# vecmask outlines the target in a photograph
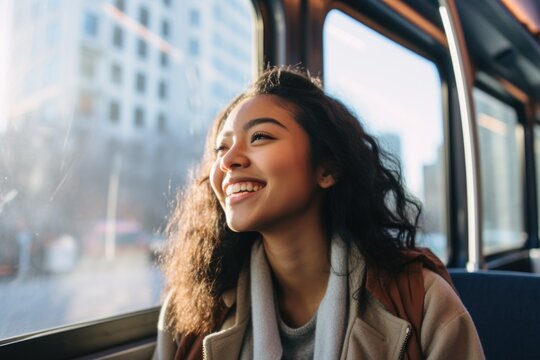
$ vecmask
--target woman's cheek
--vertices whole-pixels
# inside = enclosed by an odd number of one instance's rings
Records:
[[[221,187],[223,176],[223,175],[219,168],[217,160],[212,166],[210,172],[210,183],[214,193],[220,201],[221,203],[223,197],[221,191],[222,191]]]

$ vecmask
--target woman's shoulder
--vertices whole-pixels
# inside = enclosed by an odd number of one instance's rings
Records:
[[[424,354],[429,354],[434,359],[449,353],[455,354],[456,358],[483,359],[484,357],[481,344],[472,319],[456,291],[450,283],[438,274],[428,269],[423,269],[423,278],[425,290],[423,319],[421,331],[421,342]]]
[[[422,274],[425,292],[424,299],[424,303],[425,313],[428,307],[435,307],[439,308],[451,316],[452,313],[459,314],[467,311],[465,307],[462,303],[456,291],[451,283],[435,272],[426,268],[422,268]]]

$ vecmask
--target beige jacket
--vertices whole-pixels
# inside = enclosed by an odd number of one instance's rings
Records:
[[[440,276],[428,270],[423,273],[425,290],[424,315],[420,337],[424,359],[485,359],[482,347],[471,317],[450,285]],[[341,360],[374,359],[401,359],[409,337],[411,326],[408,322],[391,314],[375,299],[369,297],[364,313],[359,315],[356,300],[349,298],[349,314]],[[237,288],[224,294],[223,299],[226,305],[233,309],[220,330],[205,337],[203,343],[203,352],[206,359],[235,360],[239,357],[244,337],[250,318],[250,291],[248,271],[244,270],[240,275]],[[158,327],[158,338],[155,359],[173,359],[176,351],[176,346],[171,336],[165,329],[167,300],[163,306]],[[358,289],[364,268],[359,265],[349,276],[349,289]]]

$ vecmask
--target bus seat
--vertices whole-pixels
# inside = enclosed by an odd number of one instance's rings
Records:
[[[487,359],[540,359],[540,276],[532,274],[506,271],[484,271],[469,273],[461,269],[449,269],[453,282],[464,304],[470,313],[475,323]]]

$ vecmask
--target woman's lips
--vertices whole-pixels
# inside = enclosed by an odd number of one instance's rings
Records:
[[[230,205],[232,205],[253,197],[259,194],[261,190],[266,186],[259,184],[255,186],[247,187],[242,188],[245,190],[240,189],[239,191],[237,184],[234,185],[231,185],[226,189],[229,194],[226,195],[226,202]],[[234,186],[237,188],[230,189]]]

